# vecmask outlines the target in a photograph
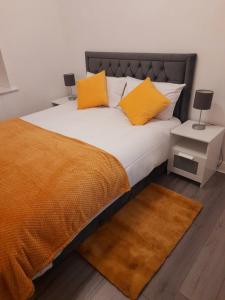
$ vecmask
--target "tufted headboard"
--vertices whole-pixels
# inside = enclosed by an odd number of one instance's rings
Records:
[[[86,70],[93,73],[96,73],[102,70],[106,71],[107,76],[121,77],[128,76],[134,77],[140,79],[144,79],[149,76],[153,81],[177,83],[185,83],[186,85],[177,103],[173,114],[183,122],[187,120],[192,86],[197,55],[195,54],[171,54],[149,53],[130,53],[108,52],[96,52],[89,51],[85,52],[86,64]]]

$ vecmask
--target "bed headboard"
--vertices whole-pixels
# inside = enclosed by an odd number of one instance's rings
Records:
[[[186,85],[176,105],[174,112],[174,116],[178,118],[183,122],[187,120],[190,99],[197,54],[174,54],[152,53],[130,53],[108,52],[96,52],[89,51],[85,52],[86,64],[86,70],[93,73],[97,73],[104,69],[108,76],[120,77],[129,76],[144,80],[146,77],[150,77],[154,81],[177,83],[185,83]]]

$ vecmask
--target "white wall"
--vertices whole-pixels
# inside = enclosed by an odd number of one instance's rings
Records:
[[[155,52],[195,52],[199,55],[195,79],[194,89],[201,88],[211,89],[215,91],[212,108],[208,116],[208,121],[225,125],[225,0],[219,0],[139,0],[41,0],[37,1],[31,0],[14,1],[10,0],[0,0],[0,45],[2,49],[11,82],[20,87],[20,92],[2,97],[0,95],[0,118],[5,118],[17,115],[22,115],[30,112],[48,107],[51,99],[66,94],[62,79],[63,72],[75,72],[78,77],[82,77],[85,73],[84,50],[106,51]],[[198,115],[198,111],[190,109],[190,117],[195,119]]]
[[[153,0],[95,0],[69,0],[65,1],[61,0],[61,9],[65,17],[64,24],[67,29],[67,36],[71,53],[71,61],[74,65],[79,76],[84,75],[84,50],[108,51],[173,52],[177,53],[194,52],[198,54],[198,60],[194,86],[194,89],[203,88],[211,89],[215,91],[213,102],[213,106],[208,116],[208,121],[220,124],[225,126],[225,6],[225,0]],[[198,116],[198,111],[191,109],[190,117],[194,119]]]
[[[31,0],[22,0],[18,1],[8,0],[0,0],[0,48],[2,51],[9,78],[11,84],[19,87],[19,92],[6,95],[0,97],[0,119],[4,119],[22,115],[49,107],[52,99],[65,95],[66,91],[64,87],[63,78],[63,73],[71,71],[69,67],[69,61],[62,23],[62,18],[57,0],[41,0],[37,1]]]

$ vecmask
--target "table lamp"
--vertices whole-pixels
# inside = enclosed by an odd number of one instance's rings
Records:
[[[205,124],[201,124],[201,120],[202,110],[208,110],[212,107],[211,106],[213,95],[213,91],[200,89],[201,90],[196,90],[195,98],[194,101],[193,108],[200,110],[200,114],[199,121],[198,123],[192,125],[192,128],[198,130],[204,130],[206,126]]]
[[[64,80],[65,86],[70,87],[70,91],[68,97],[69,100],[75,100],[75,97],[73,93],[73,88],[75,85],[75,77],[73,73],[67,73],[69,74],[64,74]]]

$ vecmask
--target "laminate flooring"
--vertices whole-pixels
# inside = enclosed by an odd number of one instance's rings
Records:
[[[193,199],[198,199],[203,203],[204,207],[202,211],[185,235],[163,265],[143,291],[138,300],[225,300],[225,174],[220,173],[216,173],[202,189],[198,184],[173,174],[161,176],[156,182],[161,185]],[[42,300],[123,300],[127,299],[123,294],[77,254],[74,252],[59,264],[55,266],[35,282],[36,293],[33,299]]]

